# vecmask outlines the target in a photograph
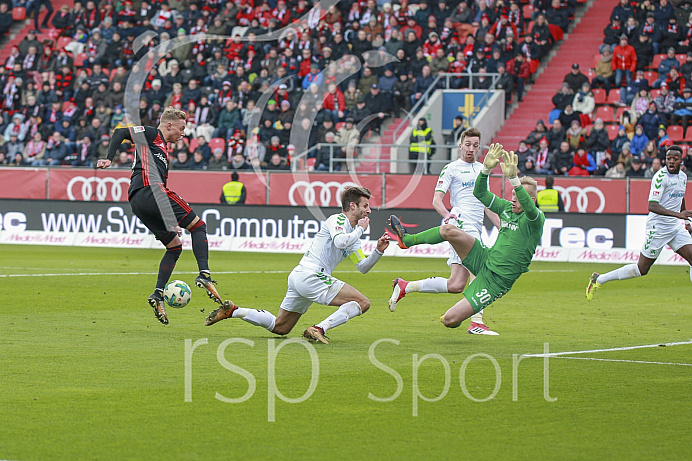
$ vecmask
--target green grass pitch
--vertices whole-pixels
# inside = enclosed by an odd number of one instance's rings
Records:
[[[524,358],[513,368],[513,355],[543,353],[546,342],[550,352],[577,351],[691,341],[690,279],[685,268],[655,266],[647,277],[604,285],[590,304],[584,300],[584,287],[591,270],[607,271],[617,266],[534,263],[508,294],[486,310],[486,323],[501,334],[496,337],[467,335],[466,328],[444,329],[439,317],[459,296],[409,294],[392,314],[386,306],[394,276],[412,279],[449,274],[444,260],[384,257],[368,275],[361,275],[347,259],[334,274],[359,289],[372,301],[371,311],[328,333],[332,344],[305,348],[238,320],[227,320],[206,328],[202,322],[214,305],[195,287],[190,305],[180,310],[169,308],[170,326],[159,325],[145,299],[152,291],[161,251],[17,246],[0,246],[0,459],[464,459],[692,459],[692,344],[581,354],[549,359],[546,372],[544,358]],[[244,307],[264,308],[276,313],[285,291],[287,275],[301,255],[210,253],[221,294]],[[298,339],[306,327],[325,318],[334,308],[313,305],[287,339]],[[173,276],[193,284],[196,268],[191,251],[184,251]],[[317,382],[308,400],[289,404],[274,394],[297,400],[307,392],[312,379]],[[196,347],[186,364],[186,344]],[[312,350],[320,373],[313,374]],[[247,399],[233,404],[219,399]]]

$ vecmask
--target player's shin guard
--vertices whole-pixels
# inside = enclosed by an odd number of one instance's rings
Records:
[[[209,273],[209,266],[208,262],[209,258],[208,242],[207,237],[207,228],[205,222],[200,219],[190,230],[192,242],[192,249],[197,262],[199,271],[203,271]]]
[[[604,274],[599,275],[597,281],[600,284],[606,283],[615,280],[622,280],[640,277],[641,275],[640,271],[636,263],[626,265],[617,269]]]
[[[333,313],[327,319],[316,325],[319,327],[325,332],[329,329],[334,328],[345,323],[352,318],[362,314],[361,306],[355,301],[351,301],[341,305],[338,310]]]
[[[232,318],[239,318],[255,326],[259,326],[264,328],[271,332],[275,328],[276,317],[266,310],[262,310],[243,308],[237,308],[233,313]]]
[[[167,282],[170,278],[178,259],[182,252],[182,244],[177,246],[168,248],[160,263],[157,282],[156,289],[163,291]]]

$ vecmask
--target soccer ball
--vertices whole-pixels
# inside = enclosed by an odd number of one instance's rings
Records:
[[[191,290],[188,284],[183,281],[176,280],[168,283],[164,290],[164,299],[169,306],[175,308],[181,308],[186,306],[191,301]]]

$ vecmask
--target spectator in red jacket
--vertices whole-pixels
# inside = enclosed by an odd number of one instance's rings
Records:
[[[515,79],[515,85],[516,85],[518,101],[523,101],[523,92],[526,79],[528,79],[530,75],[530,68],[529,64],[522,53],[518,53],[515,58],[508,61],[507,64],[507,72],[513,75]]]
[[[345,99],[342,92],[335,83],[329,83],[328,90],[325,94],[323,100],[323,108],[331,114],[334,124],[338,123],[339,119],[344,118],[345,103]]]
[[[626,78],[626,82],[629,84],[636,69],[637,63],[637,57],[634,48],[628,44],[627,36],[624,33],[620,38],[620,44],[613,49],[612,68],[615,73],[615,87],[619,89],[624,75]]]

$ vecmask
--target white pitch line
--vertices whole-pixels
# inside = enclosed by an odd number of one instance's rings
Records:
[[[598,361],[613,362],[637,363],[646,364],[654,364],[671,365],[688,366],[692,366],[692,364],[686,363],[661,362],[649,361],[628,360],[599,358],[581,357],[559,356],[557,357],[551,357],[554,358],[565,359],[588,360]]]
[[[668,343],[661,343],[646,345],[633,346],[607,349],[600,349],[577,351],[572,351],[538,354],[526,354],[522,357],[547,357],[549,358],[567,355],[594,353],[630,350],[648,348],[652,348],[666,346],[666,347],[680,345],[687,345],[692,344],[692,340],[687,341]]]

